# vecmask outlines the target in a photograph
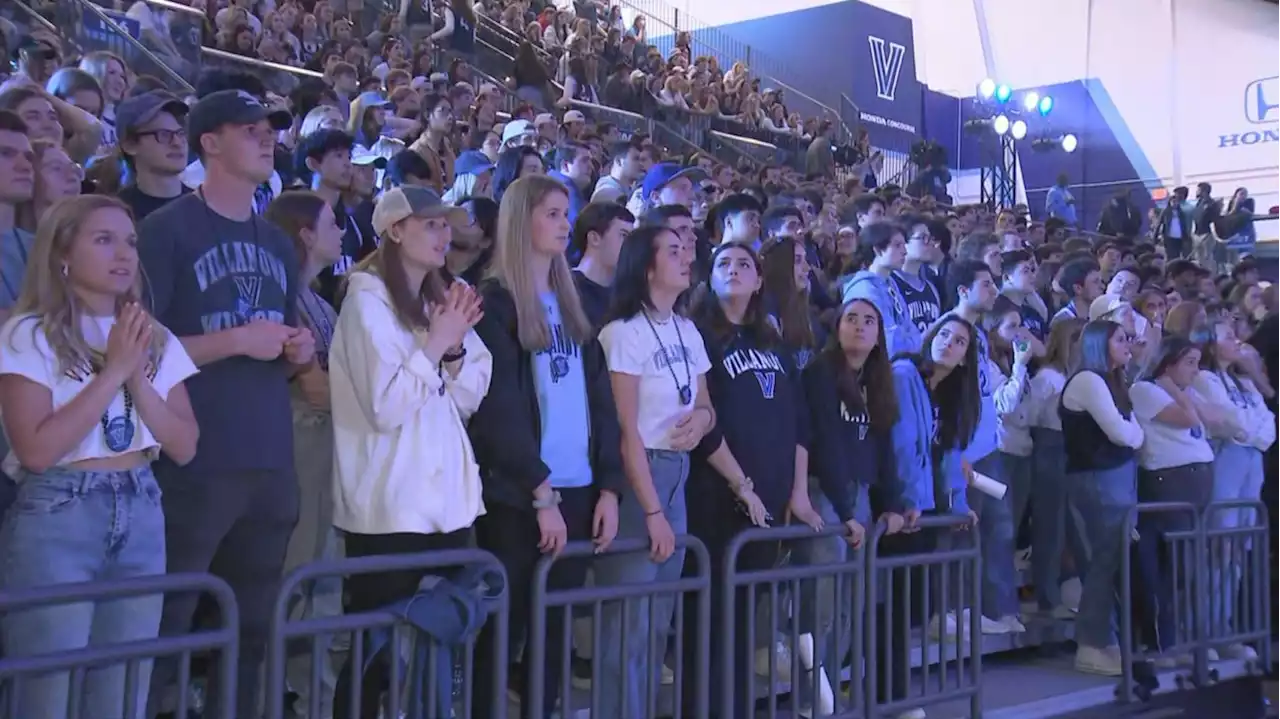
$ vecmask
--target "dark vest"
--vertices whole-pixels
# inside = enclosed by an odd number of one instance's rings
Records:
[[[1058,411],[1062,426],[1067,473],[1075,473],[1113,469],[1133,460],[1136,450],[1113,443],[1089,412],[1068,410],[1064,405],[1060,395]],[[1073,374],[1064,386],[1063,397],[1067,387],[1077,375]]]

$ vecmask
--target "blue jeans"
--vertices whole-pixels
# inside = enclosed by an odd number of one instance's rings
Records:
[[[79,471],[57,467],[41,474],[27,474],[19,481],[17,495],[0,528],[3,588],[13,590],[79,582],[104,582],[165,573],[165,532],[160,489],[149,466],[126,471]],[[82,601],[14,612],[3,618],[4,655],[10,658],[44,656],[90,646],[102,646],[156,638],[158,634],[164,596],[159,594],[100,601]],[[72,699],[80,705],[83,718],[117,718],[124,715],[126,665],[118,664],[92,669],[85,674],[81,697],[70,697],[68,672],[21,679],[15,715],[27,719],[57,719],[66,716]],[[131,719],[141,719],[145,713],[152,661],[140,661]]]
[[[799,611],[794,619],[799,625],[797,634],[814,633],[815,664],[823,668],[832,687],[839,687],[841,666],[852,643],[853,575],[843,571],[838,576],[841,585],[837,594],[836,578],[827,578],[801,581]],[[849,545],[843,536],[825,536],[791,542],[791,563],[800,566],[829,565],[843,563],[848,556]],[[811,476],[808,487],[811,504],[828,526],[841,524],[834,507],[821,490],[816,479]],[[859,485],[855,508],[855,518],[866,528],[868,535],[873,531],[866,485]],[[797,680],[799,688],[796,698],[806,707],[814,695],[812,686],[814,677],[808,672]],[[800,651],[797,647],[792,647],[792,653]]]
[[[1070,549],[1077,574],[1082,576],[1085,572],[1089,554],[1087,545],[1083,538],[1077,510],[1069,495],[1062,432],[1041,428],[1032,428],[1034,446],[1032,457],[1033,479],[1030,484],[1030,498],[1032,522],[1032,579],[1040,610],[1050,610],[1061,604],[1060,583],[1067,578],[1062,571],[1064,544]]]
[[[657,706],[649,709],[649,696],[656,697],[660,685],[661,671],[676,595],[662,595],[605,603],[602,613],[601,701],[598,716],[614,719],[643,719],[657,713]],[[682,573],[685,550],[679,548],[662,564],[651,562],[648,553],[606,554],[595,563],[595,579],[597,586],[646,584],[678,581]],[[685,490],[690,464],[688,453],[663,450],[646,450],[656,495],[676,536],[687,533],[687,513]],[[648,538],[644,509],[628,487],[620,501],[617,539]],[[650,655],[650,602],[653,606],[652,621],[654,655]]]
[[[1251,627],[1233,625],[1242,566],[1248,543],[1242,536],[1227,536],[1211,539],[1208,546],[1210,575],[1210,635],[1233,634],[1251,630]],[[1219,448],[1213,464],[1213,483],[1211,501],[1259,500],[1265,472],[1262,452],[1252,447],[1226,442]],[[1254,526],[1257,520],[1255,509],[1236,508],[1214,511],[1211,505],[1207,518],[1208,529],[1222,529]]]
[[[1067,474],[1071,494],[1082,515],[1091,544],[1092,552],[1087,571],[1083,574],[1081,602],[1075,624],[1075,635],[1078,645],[1103,648],[1116,644],[1115,626],[1122,551],[1128,551],[1130,543],[1123,531],[1126,518],[1137,501],[1135,462],[1131,460],[1112,469]]]
[[[1000,500],[972,489],[968,493],[969,504],[979,516],[978,530],[981,537],[982,571],[982,614],[995,621],[1005,616],[1018,614],[1019,608],[1017,593],[1019,583],[1014,565],[1015,528],[1012,512],[1012,492],[1007,492]],[[972,464],[975,471],[1007,484],[1009,480],[1001,453],[993,452]]]

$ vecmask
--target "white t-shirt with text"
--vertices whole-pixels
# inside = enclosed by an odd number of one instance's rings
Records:
[[[710,362],[700,334],[694,324],[686,318],[675,316],[664,322],[649,319],[642,313],[626,320],[616,320],[603,327],[599,336],[610,372],[639,376],[638,413],[638,431],[646,449],[671,450],[668,436],[675,423],[693,407],[692,401],[685,405],[681,400],[681,387],[688,387],[689,397],[696,398],[699,378],[710,370]]]
[[[52,396],[52,406],[55,411],[71,402],[94,379],[91,373],[62,371],[45,334],[38,324],[33,314],[12,316],[0,329],[0,375],[18,375],[49,389]],[[135,429],[128,445],[117,451],[108,447],[102,426],[97,425],[67,454],[56,463],[60,466],[83,460],[113,457],[130,452],[159,449],[159,443],[138,414],[136,405],[126,414],[124,392],[122,387],[105,413],[108,422],[128,417]],[[169,332],[161,358],[155,366],[151,382],[161,398],[166,398],[171,389],[198,371],[177,338]],[[86,340],[90,346],[100,350],[105,348],[105,340],[115,322],[115,318],[85,318],[83,324]],[[10,477],[21,478],[17,457],[11,451],[4,461],[4,470]]]

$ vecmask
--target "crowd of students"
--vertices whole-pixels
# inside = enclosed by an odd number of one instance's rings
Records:
[[[80,62],[102,104],[40,88],[42,68],[25,65],[0,95],[0,398],[14,497],[0,526],[1,582],[6,589],[177,572],[214,572],[234,588],[242,622],[236,716],[256,716],[270,616],[282,573],[307,561],[480,546],[496,555],[508,572],[513,659],[527,631],[535,562],[575,541],[593,541],[600,556],[557,561],[550,588],[659,582],[692,570],[677,536],[700,538],[716,564],[741,529],[790,523],[846,531],[788,543],[790,561],[820,564],[843,560],[883,521],[882,554],[917,554],[965,541],[963,534],[914,531],[922,515],[960,515],[981,539],[982,605],[920,618],[934,638],[965,633],[973,610],[984,633],[1020,633],[1030,615],[1075,619],[1078,670],[1111,676],[1122,672],[1113,624],[1124,518],[1134,502],[1259,499],[1265,479],[1263,452],[1274,451],[1276,293],[1248,258],[1220,277],[1139,238],[1086,239],[1059,220],[1032,222],[1023,208],[941,207],[886,185],[875,192],[774,166],[746,176],[708,156],[668,160],[660,146],[569,110],[557,117],[526,112],[482,130],[459,119],[495,115],[496,89],[460,83],[401,95],[393,109],[349,65],[328,67],[334,85],[278,101],[253,77],[207,72],[190,104],[132,77],[120,59],[101,53]],[[7,657],[189,632],[201,616],[195,597],[175,595],[53,606],[9,614],[0,625]],[[666,657],[642,637],[670,632],[677,597],[606,603],[597,631],[605,638],[595,664],[601,716],[645,717],[649,683],[667,680]],[[179,667],[163,659],[127,684],[123,667],[90,670],[77,699],[91,715],[118,716],[129,685],[153,712],[168,708]],[[311,590],[303,603],[311,614],[375,610],[414,593],[424,572],[405,569]],[[1174,634],[1161,525],[1141,526],[1145,644],[1160,650]],[[354,682],[364,685],[362,717],[374,717],[385,674],[341,666],[318,688],[305,670],[291,685],[342,717]],[[65,674],[23,681],[19,716],[63,716],[72,685]],[[547,717],[558,703],[565,646],[548,644],[543,705],[525,711]],[[1244,546],[1227,543],[1211,591],[1233,597]],[[740,555],[740,570],[779,562],[779,546],[758,545]],[[882,700],[904,698],[910,676],[885,666]],[[821,640],[836,618],[798,607],[793,615]],[[1019,563],[1028,561],[1035,609],[1021,605]],[[1252,523],[1250,509],[1214,513],[1216,527]],[[480,641],[474,673],[482,686],[496,659]],[[1009,486],[1000,500],[971,487],[979,474]],[[648,555],[608,553],[618,539],[646,540]],[[891,631],[878,651],[904,657],[903,632]],[[822,648],[809,664],[839,667],[839,648]],[[502,691],[478,691],[478,717]],[[561,637],[562,615],[549,613],[548,637]],[[1234,644],[1215,653],[1243,658],[1253,650]],[[708,630],[685,611],[686,636]],[[524,698],[523,671],[513,671],[513,690]],[[94,156],[88,181],[74,162]],[[734,682],[754,681],[739,661]]]

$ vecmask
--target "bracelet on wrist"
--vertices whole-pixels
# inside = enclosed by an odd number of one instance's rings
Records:
[[[646,518],[656,516],[662,514],[663,510],[660,508],[647,513],[646,511],[645,516]]]
[[[461,347],[456,350],[451,350],[447,352],[442,356],[441,361],[442,364],[447,364],[459,361],[465,357],[467,353],[465,347]]]
[[[556,491],[552,491],[550,495],[542,499],[535,498],[532,505],[535,510],[549,509],[557,506],[561,503],[562,499],[560,492]]]

